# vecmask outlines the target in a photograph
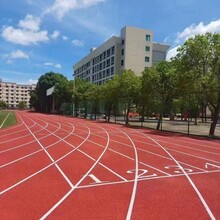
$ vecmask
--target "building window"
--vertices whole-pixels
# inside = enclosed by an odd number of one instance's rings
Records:
[[[115,49],[114,45],[111,49],[111,55],[113,55],[115,50]]]
[[[110,74],[110,69],[107,69],[106,72],[106,73],[107,78]]]
[[[121,60],[121,66],[124,66],[124,60]]]
[[[107,60],[107,65],[105,66],[109,67],[110,65],[110,59]]]
[[[145,46],[145,51],[149,52],[150,50],[150,46]]]
[[[146,35],[146,41],[150,41],[151,39],[150,40],[150,35]]]
[[[114,57],[111,57],[111,65],[114,65]]]
[[[125,42],[125,41],[123,38],[122,43],[123,46]]]
[[[146,56],[145,58],[145,62],[149,62],[150,61],[149,57]]]
[[[124,53],[124,49],[121,50],[121,54],[123,57]]]
[[[108,49],[107,52],[107,57],[111,56],[110,55],[110,49]]]
[[[114,73],[114,67],[111,67],[111,75],[115,74]]]

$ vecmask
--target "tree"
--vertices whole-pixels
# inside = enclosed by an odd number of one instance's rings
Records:
[[[31,103],[33,103],[39,112],[51,112],[52,106],[52,101],[56,110],[58,111],[60,107],[62,102],[64,102],[68,100],[70,101],[68,86],[68,81],[66,77],[59,73],[48,72],[41,76],[38,81],[35,91],[31,93]],[[54,86],[55,86],[55,88],[54,93],[50,96],[46,96],[46,90]]]
[[[153,113],[154,109],[153,107],[156,99],[158,98],[158,88],[160,77],[159,73],[155,70],[157,69],[150,67],[152,68],[146,68],[142,73],[140,87],[139,101],[140,111],[142,117],[142,121],[144,119],[144,115],[147,114],[147,116],[151,115]]]
[[[160,115],[157,126],[157,130],[158,128],[159,130],[162,119],[164,113],[171,113],[171,104],[173,99],[175,95],[176,89],[176,77],[175,66],[173,62],[162,61],[153,67],[158,72],[159,76],[159,77],[156,82],[157,84],[157,91],[161,98],[161,102],[162,104],[160,110]]]
[[[20,101],[18,104],[18,108],[21,110],[25,109],[27,106],[25,101]]]
[[[75,109],[77,110],[81,108],[85,109],[84,110],[84,115],[85,119],[87,117],[88,105],[90,97],[90,94],[91,88],[93,85],[89,82],[86,81],[79,78],[76,78],[74,83],[73,94],[73,101],[75,105]]]
[[[119,89],[118,91],[120,95],[120,98],[125,102],[126,108],[126,120],[125,124],[127,125],[129,121],[129,114],[132,108],[133,108],[137,107],[139,95],[140,81],[139,77],[132,71],[130,70],[124,70],[120,76],[119,79]]]
[[[204,35],[196,35],[195,37],[188,40],[181,46],[176,57],[174,61],[177,64],[179,76],[179,80],[182,85],[182,89],[189,93],[195,92],[192,98],[198,100],[197,104],[198,108],[206,102],[210,106],[213,113],[213,121],[211,125],[209,135],[214,137],[215,129],[219,117],[220,107],[220,34],[214,34],[208,33]],[[216,91],[212,94],[204,91],[211,91],[214,90]]]
[[[6,102],[1,100],[0,101],[0,108],[6,108],[7,106]]]
[[[110,120],[111,112],[114,108],[116,115],[116,109],[118,105],[120,95],[119,90],[120,87],[119,80],[120,79],[118,75],[116,75],[112,80],[108,80],[103,86],[102,84],[101,95],[101,99],[104,104],[105,110],[105,115],[107,115],[107,118],[109,122]]]

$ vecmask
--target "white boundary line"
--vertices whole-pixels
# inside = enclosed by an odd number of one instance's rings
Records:
[[[9,116],[11,112],[10,110],[9,112],[0,126],[0,130],[1,129]]]

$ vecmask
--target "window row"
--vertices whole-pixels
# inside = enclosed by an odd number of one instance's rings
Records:
[[[110,56],[115,54],[115,46],[112,47],[105,51],[101,54],[98,56],[94,58],[92,62],[93,62],[93,66],[94,65],[109,57],[110,57]]]
[[[92,82],[97,81],[110,76],[110,75],[114,75],[114,67],[110,67],[112,68],[109,68],[105,70],[95,74],[92,76]]]
[[[93,71],[91,72],[95,73],[104,69],[107,67],[112,66],[110,65],[114,65],[114,56],[110,58],[105,61],[104,61],[101,63],[93,67]]]

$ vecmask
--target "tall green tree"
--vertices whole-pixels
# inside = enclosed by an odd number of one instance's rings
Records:
[[[146,68],[142,73],[140,86],[139,103],[139,107],[142,118],[142,120],[144,119],[144,115],[150,116],[148,115],[150,115],[157,110],[154,108],[158,98],[158,87],[160,80],[160,76],[158,72],[155,68],[149,67],[151,68]]]
[[[160,96],[161,103],[160,114],[159,121],[158,119],[157,129],[159,129],[161,124],[163,114],[166,113],[171,113],[171,104],[176,92],[176,78],[175,66],[173,62],[162,61],[153,67],[158,73],[159,75],[159,79],[154,83],[157,83],[157,91]]]
[[[176,62],[178,68],[179,80],[180,83],[181,81],[182,89],[189,93],[195,91],[193,99],[197,99],[197,103],[198,109],[203,102],[207,102],[213,112],[213,121],[211,125],[209,135],[214,136],[216,125],[219,117],[220,107],[220,48],[220,34],[214,34],[208,33],[204,35],[197,35],[193,38],[186,41],[180,48],[174,62]],[[212,94],[205,91],[213,91]],[[201,95],[197,92],[200,91]]]
[[[108,80],[103,86],[102,84],[101,95],[101,99],[103,104],[104,102],[105,114],[106,116],[107,114],[107,120],[110,121],[111,112],[114,110],[115,115],[116,113],[116,109],[118,105],[120,95],[119,88],[120,88],[119,79],[120,79],[118,75],[116,75],[112,80]]]
[[[0,108],[6,108],[7,107],[7,103],[4,101],[0,100]]]
[[[55,109],[55,110],[59,110],[60,107],[62,102],[64,102],[70,98],[67,96],[68,92],[68,81],[66,77],[59,73],[49,72],[41,76],[38,80],[38,82],[36,86],[35,92],[31,93],[32,95],[32,100],[35,105],[40,112],[50,112],[52,108],[52,100],[53,98]],[[55,88],[54,92],[51,96],[47,96],[46,93],[47,89],[51,88],[51,87],[55,86]]]
[[[74,79],[73,95],[73,101],[75,105],[75,110],[84,109],[84,116],[86,119],[88,111],[88,106],[90,98],[90,93],[92,85],[93,87],[92,83],[86,81],[79,78],[75,78],[77,79]],[[76,111],[75,113],[77,113]],[[76,114],[75,116],[77,116]]]
[[[129,114],[132,108],[137,108],[139,96],[140,80],[140,79],[133,71],[129,70],[124,70],[120,76],[119,79],[119,89],[118,91],[120,95],[121,100],[125,102],[126,108],[126,122],[124,123],[128,124],[129,120]]]

